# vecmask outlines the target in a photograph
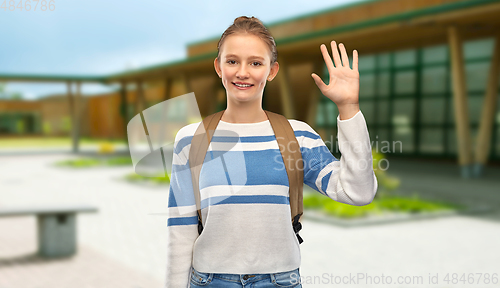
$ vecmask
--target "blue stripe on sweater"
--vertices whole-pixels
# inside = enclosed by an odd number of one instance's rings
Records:
[[[169,191],[168,207],[175,207],[190,206],[195,204],[194,193],[192,187],[192,185],[190,185],[191,189],[189,190],[183,189],[185,190],[181,190],[174,188],[172,188],[172,182]]]
[[[325,191],[325,193],[322,193],[320,190],[319,192],[325,195],[326,195],[326,192],[328,187],[329,181],[331,177],[332,173],[332,171],[329,172],[329,173],[322,178],[321,182],[322,186],[321,187],[322,191]]]
[[[206,161],[203,166],[200,175],[200,190],[212,186],[227,185],[279,185],[288,186],[288,179],[281,154],[278,149],[269,149],[271,150],[253,151],[209,151],[206,157]],[[311,148],[301,148],[304,164],[304,183],[317,191],[321,193],[321,190],[316,185],[316,181],[322,169],[327,165],[334,161],[338,161],[325,146]],[[188,161],[185,165],[173,165],[172,177],[170,185],[176,193],[175,198],[171,200],[171,207],[193,205],[194,201],[191,174]],[[326,185],[324,182],[329,180],[330,175],[322,180],[323,186]],[[213,156],[215,160],[210,160]]]
[[[200,173],[200,190],[212,186],[227,185],[279,185],[288,186],[288,179],[281,154],[278,149],[267,149],[269,150],[251,151],[209,151],[206,157]],[[212,156],[216,159],[211,160]]]
[[[177,154],[179,154],[183,149],[185,147],[191,143],[193,136],[186,136],[179,140],[178,143],[175,143],[174,153]]]
[[[167,226],[184,225],[189,225],[198,224],[198,216],[192,216],[190,217],[185,217],[169,218],[167,221]]]
[[[266,136],[243,136],[239,137],[223,136],[213,136],[211,141],[216,142],[239,143],[237,142],[246,143],[254,143],[275,141],[276,139],[275,135],[270,135]],[[175,154],[179,154],[183,149],[185,147],[191,143],[193,136],[187,136],[179,140],[174,150]],[[320,136],[309,131],[299,130],[293,132],[296,138],[302,136],[316,140],[316,139],[320,139]]]
[[[299,130],[295,131],[294,130],[294,134],[298,139],[298,137],[303,136],[307,138],[310,138],[316,140],[316,139],[320,139],[320,136],[309,131]]]
[[[228,196],[220,196],[210,197],[201,201],[201,209],[208,208],[206,207],[210,206],[225,204],[282,204],[289,205],[289,197],[285,196],[273,195],[232,195]]]
[[[201,202],[201,209],[207,208],[209,204],[210,206],[226,204],[280,204],[289,205],[289,197],[285,196],[273,195],[233,195],[231,196],[221,196],[211,197],[202,201]],[[182,225],[193,225],[198,223],[198,216],[193,216],[189,217],[175,217],[167,219],[167,226]]]
[[[326,166],[334,161],[338,161],[333,155],[327,147],[324,145],[319,147],[309,148],[301,148],[302,155],[304,163],[304,183],[306,184],[315,190],[323,194],[320,190],[316,185],[316,180],[317,180],[322,169]]]

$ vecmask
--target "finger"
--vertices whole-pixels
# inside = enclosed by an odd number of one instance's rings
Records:
[[[358,54],[357,50],[353,50],[353,69],[354,71],[358,71]]]
[[[330,74],[332,74],[331,73],[335,67],[334,66],[331,58],[328,52],[326,45],[322,44],[321,44],[320,48],[324,59],[328,70]]]
[[[335,62],[335,67],[341,67],[342,65],[342,64],[339,53],[337,47],[336,43],[337,42],[333,41],[331,43],[333,57]]]
[[[350,68],[349,58],[348,57],[345,46],[343,43],[340,43],[340,47],[342,58],[343,66],[347,68]]]
[[[313,78],[316,84],[320,90],[324,90],[327,86],[317,74],[313,73],[311,75]]]

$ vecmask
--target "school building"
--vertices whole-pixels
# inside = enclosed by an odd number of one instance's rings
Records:
[[[280,70],[276,78],[266,86],[263,98],[263,109],[283,114],[288,118],[306,121],[322,135],[323,139],[335,151],[337,109],[333,102],[321,94],[310,75],[313,71],[328,83],[328,74],[319,46],[331,42],[344,43],[352,63],[352,50],[357,49],[359,56],[360,86],[360,107],[367,121],[373,149],[393,157],[408,157],[456,161],[460,165],[463,176],[478,175],[485,165],[500,163],[500,117],[499,90],[500,48],[500,1],[484,0],[374,0],[342,6],[272,23],[265,23],[277,42]],[[0,100],[0,134],[5,135],[72,135],[76,151],[80,136],[94,137],[125,138],[127,121],[146,108],[179,95],[194,91],[202,117],[226,108],[225,90],[213,66],[220,34],[187,45],[188,58],[101,77],[65,75],[0,75],[0,81],[47,82],[68,83],[67,95],[52,95],[36,101]],[[120,84],[120,90],[111,93],[81,97],[80,88],[87,83]]]

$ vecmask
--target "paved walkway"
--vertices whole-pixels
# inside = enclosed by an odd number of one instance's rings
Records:
[[[72,154],[72,146],[56,146],[54,147],[50,146],[47,147],[4,147],[0,148],[0,156],[25,155],[55,154]],[[101,146],[97,144],[87,144],[85,145],[80,145],[79,148],[80,154],[87,154],[85,153],[94,154]],[[123,153],[128,151],[128,146],[125,144],[113,144],[114,151]]]
[[[78,254],[71,258],[49,261],[36,257],[36,220],[32,217],[0,218],[0,288],[115,288],[162,287],[165,273],[166,240],[164,212],[167,200],[168,187],[145,187],[124,182],[121,177],[132,172],[132,167],[112,168],[98,168],[78,170],[56,168],[50,165],[55,161],[69,158],[69,154],[33,154],[29,155],[0,156],[0,205],[84,202],[97,205],[101,211],[95,214],[83,214],[78,217]],[[457,273],[459,279],[465,273],[486,273],[500,273],[500,212],[483,215],[461,215],[434,219],[352,228],[343,228],[304,220],[301,235],[305,241],[301,246],[302,261],[301,272],[304,287],[499,287],[495,285],[461,283],[453,284],[453,273]],[[482,203],[497,203],[500,173],[482,181],[463,181],[458,179],[458,169],[436,165],[408,165],[400,161],[393,161],[390,171],[403,179],[402,192],[424,189],[431,195],[468,197]],[[371,277],[374,282],[392,280],[392,284],[366,284],[368,280],[357,277]],[[429,275],[438,277],[438,285],[429,285]],[[484,284],[485,274],[479,281],[478,274],[473,274],[474,280]],[[409,282],[397,284],[398,276]],[[450,283],[444,282],[448,272]],[[430,166],[435,170],[428,173]]]

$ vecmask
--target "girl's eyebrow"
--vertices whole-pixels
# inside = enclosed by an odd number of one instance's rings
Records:
[[[259,59],[263,61],[264,61],[264,58],[259,56],[251,56],[248,58],[253,59]],[[240,58],[237,55],[233,54],[229,54],[225,56],[227,57],[226,58],[234,57],[236,58]]]

